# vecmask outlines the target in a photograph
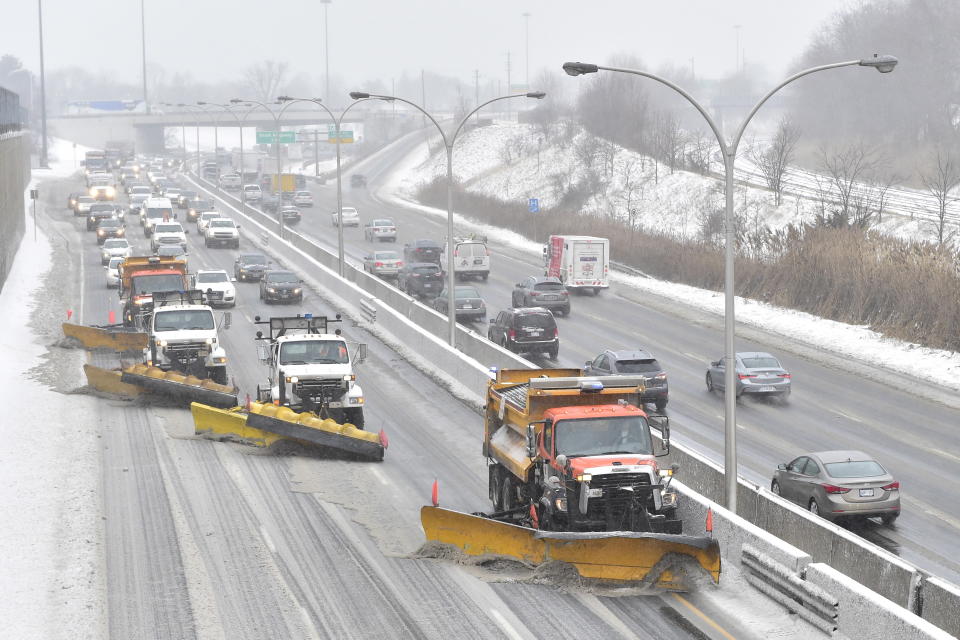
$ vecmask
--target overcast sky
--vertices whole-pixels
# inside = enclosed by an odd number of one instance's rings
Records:
[[[531,75],[542,66],[558,67],[565,60],[602,62],[619,53],[636,54],[654,69],[665,63],[694,67],[698,76],[719,77],[735,70],[737,32],[746,63],[762,62],[771,71],[781,75],[833,13],[856,0],[488,0],[481,2],[457,0],[332,0],[329,10],[331,75],[349,80],[389,79],[424,69],[470,81],[476,68],[484,79],[505,78],[507,51],[511,52],[514,82],[522,81],[525,70],[524,12],[529,12],[529,60]],[[147,62],[161,65],[167,72],[190,71],[196,79],[213,80],[237,77],[241,68],[263,59],[288,60],[295,71],[321,79],[324,56],[323,25],[324,5],[318,0],[146,0]],[[131,82],[140,82],[140,3],[135,0],[43,0],[46,69],[80,65],[93,71],[104,70]],[[3,0],[3,18],[0,22],[0,53],[16,54],[33,71],[39,68],[37,0]]]

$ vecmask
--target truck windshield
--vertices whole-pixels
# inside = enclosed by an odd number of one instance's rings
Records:
[[[319,340],[312,340],[308,341],[286,342],[280,346],[280,365],[295,364],[347,364],[349,360],[346,344],[342,341],[336,340],[323,341]]]
[[[190,330],[213,330],[215,326],[213,314],[208,310],[180,310],[176,311],[158,311],[154,313],[154,332]]]
[[[133,286],[133,290],[138,294],[151,294],[157,291],[179,291],[185,289],[182,276],[178,274],[160,274],[152,275],[136,276],[132,278]]]
[[[555,427],[555,439],[556,455],[563,454],[571,457],[611,454],[633,454],[652,455],[653,451],[649,427],[645,418],[638,416],[628,417],[618,416],[614,417],[579,419],[570,419],[558,421]]]

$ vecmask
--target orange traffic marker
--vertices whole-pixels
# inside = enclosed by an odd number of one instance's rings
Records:
[[[712,509],[708,507],[708,511],[706,517],[706,532],[711,533],[712,535],[713,529],[713,520]]]
[[[435,477],[432,487],[432,503],[434,507],[438,507],[439,505],[438,485],[438,481]]]

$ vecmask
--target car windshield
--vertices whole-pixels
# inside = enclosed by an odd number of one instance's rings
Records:
[[[770,368],[780,369],[781,365],[775,358],[768,356],[763,356],[761,357],[748,357],[742,358],[743,366],[749,369]]]
[[[123,239],[109,239],[104,242],[104,248],[108,249],[117,248],[128,248],[129,244],[127,240]]]
[[[175,257],[180,256],[183,254],[182,250],[179,245],[174,245],[172,246],[162,246],[158,247],[157,252],[157,256],[168,257]]]
[[[210,310],[180,310],[176,311],[155,311],[154,316],[154,328],[156,332],[185,330],[211,330],[215,328],[214,316]]]
[[[394,224],[392,220],[388,219],[378,219],[373,221],[372,226],[393,226]]]
[[[182,232],[182,227],[178,224],[157,224],[155,228],[155,233],[162,233],[169,232],[178,233]]]
[[[225,272],[202,272],[197,274],[197,283],[206,283],[227,282],[230,280]]]
[[[827,472],[831,477],[838,478],[848,478],[875,477],[885,475],[886,471],[878,462],[871,460],[865,460],[855,461],[850,460],[842,462],[826,463],[825,465]]]
[[[298,277],[294,274],[289,272],[274,272],[266,275],[265,280],[272,283],[298,283],[299,281]]]
[[[234,225],[233,221],[229,220],[213,220],[210,224],[211,227],[233,227]]]
[[[473,287],[456,287],[455,293],[456,299],[477,298],[481,297],[477,289]]]
[[[640,416],[615,417],[563,420],[556,423],[554,440],[557,455],[563,454],[572,457],[609,454],[634,454],[649,455],[653,453],[651,437],[646,419]]]
[[[111,258],[108,264],[108,268],[112,270],[116,270],[121,262],[125,259],[123,258],[115,257]]]
[[[399,253],[392,251],[383,251],[379,252],[375,252],[374,258],[378,260],[395,260],[399,259]]]
[[[617,360],[617,368],[619,373],[658,373],[661,369],[659,363],[654,359],[641,359],[637,360]]]
[[[264,255],[254,254],[248,254],[244,255],[241,255],[239,259],[239,263],[246,265],[263,265],[267,264],[267,260]]]
[[[312,197],[312,193],[305,191],[297,191],[295,195],[299,197]]]
[[[133,290],[139,294],[151,294],[158,291],[178,291],[184,289],[182,276],[178,274],[158,274],[133,277]]]
[[[168,208],[148,208],[146,214],[148,218],[172,218],[173,214],[172,209]]]
[[[535,284],[534,289],[538,291],[563,291],[565,287],[562,283],[556,282],[542,282]]]
[[[285,342],[280,346],[280,365],[303,364],[343,364],[350,363],[346,344],[339,340],[311,340],[309,341],[301,341]]]
[[[515,316],[514,323],[515,328],[524,328],[553,329],[556,325],[551,313],[522,313]]]
[[[201,213],[201,219],[207,221],[211,220],[220,216],[217,212],[203,212],[205,213]]]
[[[81,203],[89,203],[94,202],[93,198],[89,196],[81,196],[77,198],[77,201]]]

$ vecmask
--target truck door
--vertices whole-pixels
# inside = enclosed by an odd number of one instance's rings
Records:
[[[564,249],[564,238],[561,236],[552,236],[550,240],[551,244],[547,273],[547,276],[557,277],[566,282],[566,275],[563,271]]]

